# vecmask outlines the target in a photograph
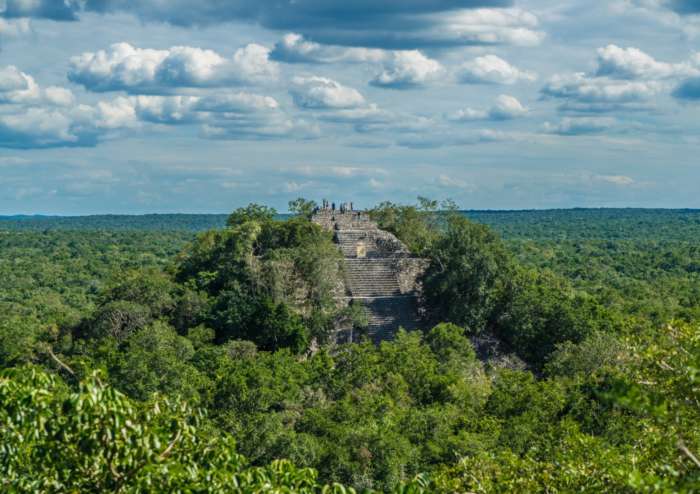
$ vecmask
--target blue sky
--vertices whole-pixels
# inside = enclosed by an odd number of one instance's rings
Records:
[[[464,208],[495,209],[582,207],[700,207],[700,1],[696,0],[519,0],[353,0],[0,0],[0,214],[31,213],[66,214],[168,212],[225,212],[254,200],[285,210],[287,201],[297,197],[354,201],[364,207],[385,200],[410,202],[418,195],[453,199]]]

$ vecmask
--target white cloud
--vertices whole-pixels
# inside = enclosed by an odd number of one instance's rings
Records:
[[[49,86],[43,92],[45,101],[56,106],[63,106],[67,107],[73,105],[75,102],[75,98],[72,92],[66,88],[55,86]]]
[[[663,90],[665,86],[657,81],[641,81],[617,80],[604,77],[590,77],[583,73],[577,73],[572,75],[556,75],[550,79],[541,91],[544,96],[571,100],[581,103],[603,104],[615,104],[634,103],[647,101]]]
[[[494,106],[489,111],[489,115],[492,120],[507,120],[517,118],[525,115],[529,110],[521,104],[515,97],[508,95],[499,95]]]
[[[147,123],[167,125],[187,125],[198,124],[202,126],[202,136],[215,139],[262,139],[311,136],[317,134],[317,128],[305,121],[292,119],[283,112],[274,98],[248,93],[231,93],[200,97],[176,95],[172,96],[144,95],[117,98],[110,102],[102,102],[97,107],[98,113],[95,117],[98,126],[105,128],[132,127]]]
[[[83,120],[90,123],[99,130],[134,128],[149,124],[172,125],[201,125],[201,137],[214,139],[251,140],[294,137],[299,138],[316,137],[319,132],[317,126],[304,120],[291,118],[281,110],[276,100],[271,97],[247,93],[230,93],[207,96],[182,96],[142,95],[116,98],[111,101],[100,102],[94,107],[81,106]]]
[[[563,112],[598,113],[617,111],[647,111],[655,109],[652,101],[657,95],[671,92],[677,98],[689,93],[683,85],[683,80],[692,81],[694,77],[700,76],[700,54],[694,54],[685,61],[678,63],[659,62],[645,52],[633,47],[623,48],[612,44],[598,49],[597,68],[593,74],[579,73],[567,75],[554,75],[540,91],[544,98],[554,98],[565,100],[559,108]]]
[[[690,75],[695,71],[689,63],[675,64],[660,62],[644,52],[634,47],[622,48],[613,44],[598,49],[597,66],[596,76],[606,76],[619,79],[660,79],[681,75]]]
[[[130,127],[135,127],[138,123],[138,118],[133,99],[120,97],[110,101],[99,101],[94,108],[85,108],[86,118],[91,118],[95,126],[101,129],[114,129]]]
[[[537,75],[532,72],[520,70],[505,60],[495,55],[485,55],[474,59],[461,65],[457,71],[456,75],[458,80],[463,83],[467,83],[476,84],[480,83],[491,84],[506,84],[510,85],[522,81],[534,81]]]
[[[176,46],[166,50],[143,49],[135,47],[127,43],[112,44],[109,50],[101,50],[95,53],[87,52],[72,58],[68,76],[69,80],[82,85],[90,90],[100,92],[122,90],[133,93],[152,93],[167,92],[176,87],[210,87],[241,84],[253,84],[269,82],[278,78],[278,65],[269,60],[269,50],[261,45],[251,44],[237,50],[232,58],[226,59],[214,51],[185,46]]]
[[[318,135],[318,128],[313,124],[287,116],[273,97],[243,92],[226,92],[200,96],[174,95],[151,95],[121,96],[110,100],[98,101],[91,105],[76,103],[73,94],[65,88],[55,87],[41,88],[32,77],[11,66],[0,70],[0,102],[7,106],[0,114],[0,147],[27,149],[66,146],[93,146],[101,139],[131,129],[141,129],[150,124],[173,125],[196,124],[202,125],[202,136],[220,139],[265,139],[295,137],[304,138]]]
[[[376,86],[395,88],[405,88],[421,86],[438,79],[444,74],[444,69],[438,61],[428,58],[420,52],[416,50],[393,52],[391,56],[384,64],[382,72],[377,75],[370,83]]]
[[[470,108],[461,109],[448,116],[448,120],[462,122],[488,120],[494,120],[494,121],[515,119],[525,115],[529,110],[521,104],[517,98],[509,95],[499,95],[496,100],[495,104],[488,110],[482,110]]]
[[[365,98],[356,89],[343,85],[338,82],[328,78],[316,76],[304,77],[294,77],[290,91],[296,105],[301,108],[316,109],[346,109],[363,107],[366,103]]]
[[[44,105],[44,104],[56,106],[68,106],[74,103],[74,99],[72,92],[66,88],[51,86],[44,89],[37,84],[33,77],[21,71],[14,66],[7,66],[0,69],[0,104]]]
[[[204,86],[221,77],[221,73],[227,61],[214,51],[184,46],[171,47],[168,51],[163,51],[158,54],[166,55],[153,68],[152,80],[160,84],[168,86],[187,86],[191,87]],[[133,59],[138,59],[138,51],[135,55],[129,55]],[[147,56],[143,59],[150,65],[149,57]]]
[[[33,77],[20,71],[17,67],[11,65],[0,69],[0,103],[25,103],[36,102],[41,99],[41,90]]]
[[[508,44],[524,46],[536,46],[544,39],[545,34],[537,29],[539,22],[535,14],[519,8],[492,9],[482,8],[480,9],[466,9],[455,12],[436,14],[432,16],[435,24],[432,36],[438,40],[442,40],[446,44],[476,44],[480,45],[501,44]]]
[[[194,109],[198,111],[210,112],[249,113],[257,111],[274,110],[279,109],[279,103],[273,97],[240,92],[236,93],[218,94],[205,96],[197,99]]]
[[[31,108],[19,113],[0,115],[0,147],[21,148],[40,148],[58,146],[82,145],[91,136],[83,132],[76,126],[76,122],[62,111],[42,108]]]
[[[363,63],[382,64],[382,69],[372,80],[370,84],[381,87],[404,88],[424,85],[437,79],[444,74],[445,70],[439,62],[429,58],[417,50],[387,50],[356,47],[347,47],[323,45],[306,40],[300,34],[290,33],[275,45],[271,55],[273,59],[293,63]]]
[[[252,82],[259,83],[266,82],[277,79],[279,70],[277,64],[269,60],[270,51],[268,48],[258,44],[250,43],[244,47],[236,50],[233,57],[233,64],[228,68],[231,72],[231,79],[243,82]]]
[[[277,43],[271,53],[272,59],[290,63],[333,63],[346,62],[350,63],[367,62],[377,63],[386,60],[390,53],[386,50],[357,47],[347,47],[324,45],[306,40],[302,35],[295,33],[288,33]]]
[[[192,109],[200,98],[188,96],[148,96],[142,95],[130,98],[131,103],[137,116],[141,120],[154,123],[172,124],[189,123],[199,120],[200,116]]]

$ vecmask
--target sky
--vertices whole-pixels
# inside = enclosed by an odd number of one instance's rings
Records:
[[[700,207],[700,0],[254,0],[0,0],[0,214],[206,213],[228,211],[255,201],[285,211],[288,201],[298,197],[349,201],[366,208],[386,200],[410,204],[418,195],[440,200],[450,198],[466,209],[514,209],[588,207]]]

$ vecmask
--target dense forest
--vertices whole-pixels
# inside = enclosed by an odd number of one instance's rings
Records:
[[[332,330],[339,321],[349,321],[362,333],[362,312],[336,304],[332,292],[342,278],[342,261],[330,235],[309,220],[310,201],[296,200],[289,216],[257,204],[224,215],[97,216],[80,218],[6,217],[0,219],[0,479],[3,492],[548,492],[700,492],[700,220],[700,210],[659,210],[457,211],[454,205],[420,199],[417,205],[378,204],[371,217],[428,262],[421,297],[426,310],[422,331],[400,332],[392,342],[333,345]]]

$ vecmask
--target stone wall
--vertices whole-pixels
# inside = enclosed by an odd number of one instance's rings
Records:
[[[409,257],[407,258],[396,258],[396,274],[401,292],[403,294],[410,294],[412,293],[419,294],[421,290],[419,277],[425,272],[428,265],[429,260],[418,258]]]
[[[328,230],[349,229],[376,229],[378,225],[370,219],[369,214],[363,211],[344,211],[328,209],[318,209],[312,217],[312,221],[317,224]]]

